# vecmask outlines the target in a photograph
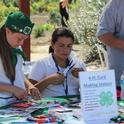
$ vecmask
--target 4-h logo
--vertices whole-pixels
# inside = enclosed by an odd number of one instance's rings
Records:
[[[26,26],[23,31],[23,33],[27,35],[31,33],[31,27]]]
[[[100,97],[99,95],[100,99],[100,105],[103,106],[107,106],[105,107],[111,106],[113,102],[113,97],[112,99],[113,95],[110,91],[104,92],[105,91],[101,92]]]

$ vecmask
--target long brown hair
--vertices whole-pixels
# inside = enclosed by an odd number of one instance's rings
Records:
[[[12,83],[13,83],[13,82],[15,79],[15,67],[13,66],[12,59],[12,49],[8,43],[6,37],[6,31],[4,25],[0,30],[0,54],[2,62],[5,72],[6,76],[9,78]]]

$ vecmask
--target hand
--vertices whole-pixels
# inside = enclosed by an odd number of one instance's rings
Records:
[[[80,72],[85,70],[82,68],[73,68],[71,72],[74,77],[78,78],[79,71]]]
[[[63,84],[65,79],[64,75],[59,73],[55,73],[51,75],[49,79],[52,84],[56,85]]]
[[[39,89],[32,85],[28,87],[28,90],[29,94],[34,98],[32,99],[39,100],[42,98],[41,95],[40,91],[38,90]]]
[[[26,92],[27,91],[19,87],[15,86],[14,86],[12,90],[12,92],[14,95],[15,96],[20,100],[23,99],[27,99],[28,93]]]

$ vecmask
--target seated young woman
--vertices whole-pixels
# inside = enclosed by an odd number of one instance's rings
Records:
[[[49,51],[50,52],[49,56],[40,60],[35,63],[29,75],[29,79],[40,91],[43,97],[52,97],[59,96],[78,95],[79,93],[79,84],[78,73],[81,71],[85,71],[86,69],[84,63],[79,61],[78,59],[71,54],[73,45],[74,43],[74,36],[72,32],[69,29],[65,28],[56,28],[52,35],[51,44]]]

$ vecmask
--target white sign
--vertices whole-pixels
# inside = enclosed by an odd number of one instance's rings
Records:
[[[115,74],[113,70],[106,70],[104,71],[85,72],[81,72],[79,73],[80,85],[80,94],[81,94],[83,117],[84,121],[88,122],[92,122],[91,123],[95,121],[99,122],[99,121],[104,123],[101,123],[101,124],[109,122],[110,118],[117,116],[117,100],[116,93],[115,78]]]

